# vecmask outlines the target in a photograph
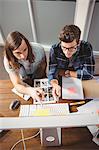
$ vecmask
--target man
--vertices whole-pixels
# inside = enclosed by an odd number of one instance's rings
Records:
[[[62,95],[61,94],[61,86],[60,88],[61,83],[60,82],[61,76],[71,77],[75,77],[84,80],[92,79],[94,72],[94,67],[95,63],[93,55],[92,47],[90,43],[84,41],[80,41],[81,30],[80,30],[78,26],[74,25],[68,25],[64,26],[59,35],[59,40],[60,40],[58,44],[54,44],[51,48],[50,50],[49,67],[49,75],[48,75],[51,86],[52,84],[53,90],[53,95],[54,97]]]

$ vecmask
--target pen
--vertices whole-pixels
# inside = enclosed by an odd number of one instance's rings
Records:
[[[39,99],[37,99],[37,102],[39,102],[42,108],[43,104],[42,101]],[[41,93],[40,93],[37,91],[38,96],[41,97],[42,96]]]
[[[56,103],[57,102],[59,101],[59,96],[53,96]]]
[[[39,103],[42,108],[43,106],[43,104],[41,100],[37,100]]]
[[[86,102],[84,101],[80,101],[82,102],[78,102],[70,103],[70,106],[76,105],[83,104]]]

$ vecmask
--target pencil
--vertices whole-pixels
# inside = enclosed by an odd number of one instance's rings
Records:
[[[78,102],[70,103],[70,106],[82,104],[86,103],[84,102],[86,101],[82,101]]]

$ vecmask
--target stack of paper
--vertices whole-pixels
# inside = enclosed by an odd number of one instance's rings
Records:
[[[84,105],[81,106],[77,108],[79,113],[84,113],[84,112],[88,113],[93,112],[99,113],[99,99],[94,99]],[[93,139],[92,139],[98,146],[99,144],[99,126],[87,126],[89,130],[93,136]],[[99,123],[99,119],[98,117],[98,121]]]
[[[79,112],[87,112],[85,113],[90,112],[98,112],[99,110],[99,100],[98,99],[94,99],[89,102],[77,108]]]

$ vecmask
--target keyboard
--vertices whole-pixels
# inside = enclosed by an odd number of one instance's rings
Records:
[[[57,116],[65,115],[69,114],[69,107],[67,103],[64,103],[60,104],[43,104],[43,106],[39,105],[21,105],[20,110],[19,116],[21,117],[36,116],[50,116],[59,115]]]

